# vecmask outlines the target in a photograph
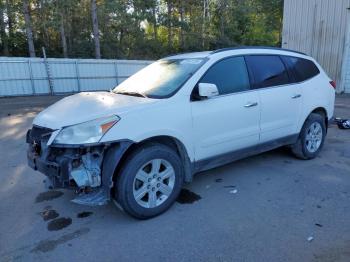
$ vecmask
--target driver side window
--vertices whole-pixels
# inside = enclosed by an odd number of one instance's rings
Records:
[[[249,90],[250,88],[249,78],[244,57],[232,57],[220,61],[213,65],[204,75],[200,81],[202,83],[208,83],[215,84],[217,87],[220,95],[229,94]]]

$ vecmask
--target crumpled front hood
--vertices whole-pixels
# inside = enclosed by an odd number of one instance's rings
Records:
[[[34,125],[45,127],[53,129],[58,129],[67,126],[81,123],[101,117],[113,115],[119,115],[131,110],[135,110],[153,103],[158,100],[124,95],[108,92],[84,92],[77,94],[65,98],[52,105],[37,115],[33,122]]]

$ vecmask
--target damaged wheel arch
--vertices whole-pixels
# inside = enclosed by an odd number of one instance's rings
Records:
[[[122,164],[122,160],[125,156],[127,152],[127,151],[134,143],[133,141],[129,140],[124,140],[110,145],[110,147],[106,150],[102,164],[102,169],[101,173],[102,179],[102,185],[110,190],[112,188],[113,188],[114,183],[114,179],[117,174],[118,167]]]
[[[175,138],[170,136],[157,136],[148,138],[137,143],[129,140],[121,142],[121,145],[116,144],[112,146],[106,154],[103,162],[102,175],[103,184],[107,185],[108,181],[110,189],[112,189],[115,181],[124,162],[128,155],[130,154],[135,150],[148,144],[156,143],[165,145],[175,150],[181,159],[183,164],[184,172],[184,182],[188,183],[192,182],[193,176],[193,166],[191,162],[186,149],[182,142]]]

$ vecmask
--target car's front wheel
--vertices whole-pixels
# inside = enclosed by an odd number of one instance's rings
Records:
[[[158,215],[164,212],[174,203],[180,192],[183,181],[183,171],[181,161],[177,153],[167,146],[159,144],[151,144],[137,149],[128,156],[118,176],[115,191],[115,196],[116,200],[126,212],[134,217],[141,219],[147,219]]]
[[[321,114],[312,113],[305,122],[302,128],[297,141],[292,147],[292,151],[297,158],[304,159],[311,159],[316,157],[321,150],[323,146],[326,134],[326,130],[325,119]]]

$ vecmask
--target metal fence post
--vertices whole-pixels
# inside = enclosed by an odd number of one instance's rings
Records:
[[[29,58],[28,60],[28,64],[30,79],[31,83],[32,93],[34,95],[36,94],[34,82],[33,75],[31,60]]]
[[[75,63],[76,74],[77,80],[78,92],[82,91],[81,90],[80,79],[80,75],[78,65],[78,60],[76,60]]]
[[[44,62],[47,74],[49,86],[50,92],[52,96],[54,93],[54,89],[53,82],[51,77],[49,65],[47,60],[45,48],[43,46],[42,49],[44,58]]]
[[[119,83],[119,78],[118,69],[117,60],[114,64],[115,68],[116,78],[116,84],[118,87]]]

